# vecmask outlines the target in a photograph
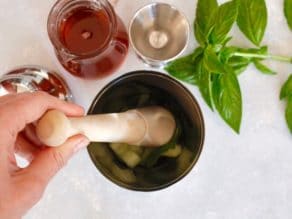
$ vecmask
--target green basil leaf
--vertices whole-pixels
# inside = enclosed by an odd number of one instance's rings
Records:
[[[241,65],[232,68],[234,72],[237,76],[244,72],[247,68],[248,66],[248,64],[244,65],[239,66]]]
[[[281,100],[287,97],[292,96],[292,75],[290,75],[288,79],[284,84],[281,90],[280,94],[280,98]]]
[[[177,59],[170,63],[165,67],[165,69],[169,74],[178,79],[186,82],[192,84],[196,85],[198,80],[198,74],[197,65],[196,61],[193,61],[193,54],[191,54],[178,59]]]
[[[234,73],[237,75],[241,74],[244,70],[245,71],[248,66],[251,62],[251,59],[249,58],[242,57],[238,57],[234,56],[234,57],[229,58],[228,62],[227,62],[229,66],[233,69]]]
[[[231,29],[237,17],[237,5],[235,1],[230,1],[221,5],[217,11],[215,18],[215,22],[213,30],[209,37],[211,44],[220,44],[226,41],[227,35]]]
[[[224,41],[222,42],[222,46],[225,47],[226,47],[227,43],[231,41],[233,37],[229,36],[231,37],[226,37]]]
[[[273,75],[277,74],[277,73],[265,65],[260,62],[261,61],[255,60],[253,62],[256,68],[264,74]]]
[[[223,47],[221,51],[220,51],[218,56],[219,58],[222,62],[223,63],[227,63],[230,58],[233,57],[234,53],[237,52],[237,48],[235,47],[224,47],[224,49]]]
[[[199,47],[195,49],[193,53],[193,61],[195,61],[199,56],[203,54],[204,50],[202,47]]]
[[[211,73],[205,68],[203,64],[203,60],[202,59],[200,66],[200,77],[199,84],[198,84],[200,92],[203,98],[212,111],[213,111],[214,106],[213,108],[212,93],[212,88]]]
[[[211,27],[210,26],[209,21],[212,14],[217,10],[218,6],[217,0],[198,0],[196,11],[196,20],[195,18],[194,26],[195,36],[200,45],[204,46],[207,41],[206,40]]]
[[[268,48],[267,46],[263,46],[259,48],[251,48],[244,50],[248,53],[263,55],[267,55],[268,53]],[[259,59],[259,58],[256,60],[262,60],[264,59]]]
[[[268,46],[261,46],[257,51],[258,55],[259,54],[265,55],[268,54]],[[252,51],[252,49],[249,49],[249,51]],[[256,50],[255,48],[254,50]]]
[[[287,103],[285,115],[287,124],[291,133],[292,133],[292,96],[289,96],[288,102]]]
[[[234,57],[231,57],[228,61],[228,65],[232,67],[240,66],[244,65],[248,65],[251,61],[251,59],[250,58],[242,57],[232,56]]]
[[[224,73],[225,71],[224,64],[220,62],[219,58],[215,52],[213,51],[211,47],[207,47],[204,52],[204,57],[203,62],[204,68],[208,71],[212,73]]]
[[[206,42],[206,38],[203,32],[203,30],[202,30],[197,22],[195,22],[194,25],[195,37],[198,42],[201,46],[205,46]]]
[[[291,30],[292,30],[292,0],[285,0],[284,3],[284,10],[285,16],[287,20],[287,22]]]
[[[240,127],[242,115],[242,100],[240,87],[236,76],[229,68],[226,74],[215,75],[214,78],[212,91],[213,95],[213,100],[216,108],[219,113],[224,120],[235,132],[240,133]]]
[[[263,38],[267,24],[267,10],[265,0],[237,0],[238,2],[238,14],[237,23],[240,29],[244,34],[251,42],[257,46],[259,46]]]

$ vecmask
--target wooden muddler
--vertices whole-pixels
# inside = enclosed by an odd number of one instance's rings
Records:
[[[38,122],[36,128],[36,133],[41,142],[49,146],[58,146],[62,144],[70,137],[77,134],[84,134],[91,142],[103,142],[126,143],[139,146],[160,146],[168,142],[174,133],[176,126],[174,117],[167,109],[157,106],[135,109],[120,113],[101,114],[84,116],[85,117],[68,117],[62,112],[55,110],[48,111]]]

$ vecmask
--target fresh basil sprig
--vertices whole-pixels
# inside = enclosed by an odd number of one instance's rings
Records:
[[[292,30],[292,0],[284,0],[284,10],[285,16],[287,20],[287,22],[291,30]]]
[[[267,24],[267,8],[264,0],[233,0],[218,6],[217,0],[198,0],[196,12],[196,18],[194,22],[194,33],[200,47],[196,48],[193,53],[169,63],[165,68],[168,73],[181,80],[192,84],[198,86],[202,96],[206,103],[212,110],[216,109],[225,122],[236,132],[239,134],[242,115],[242,99],[240,87],[237,76],[243,72],[251,63],[262,73],[271,75],[277,74],[262,62],[266,59],[270,59],[292,63],[292,57],[277,56],[269,54],[267,46],[259,47],[264,35]],[[243,33],[257,48],[241,48],[234,46],[227,46],[232,37],[227,36],[235,21]],[[286,8],[290,7],[287,2],[292,0],[286,0]]]
[[[197,7],[197,16],[194,24],[195,36],[202,47],[195,50],[192,61],[196,68],[191,69],[194,71],[188,71],[189,75],[195,75],[196,81],[187,81],[186,78],[185,71],[178,70],[182,68],[187,69],[182,64],[187,58],[190,62],[190,56],[183,57],[169,64],[165,69],[173,76],[198,86],[201,93],[205,101],[212,110],[214,110],[214,106],[221,116],[235,131],[239,133],[242,114],[242,101],[240,87],[232,67],[227,67],[220,57],[220,53],[230,39],[231,38],[227,36],[237,18],[237,5],[236,1],[230,1],[218,6],[217,1],[212,0],[199,0]],[[231,54],[226,54],[224,57]]]

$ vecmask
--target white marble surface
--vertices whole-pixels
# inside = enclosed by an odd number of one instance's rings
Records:
[[[94,167],[85,150],[72,159],[68,164],[54,179],[48,187],[42,199],[24,218],[29,219],[69,219],[97,218],[106,219],[181,218],[185,219],[198,218],[203,219],[232,218],[291,218],[292,200],[292,137],[286,126],[284,118],[284,103],[279,101],[278,95],[281,85],[292,71],[291,65],[274,62],[270,65],[280,73],[273,77],[263,75],[256,71],[254,67],[250,67],[240,78],[244,104],[244,112],[241,132],[239,136],[233,133],[216,114],[213,113],[206,107],[196,87],[188,86],[201,105],[206,125],[206,139],[203,152],[197,164],[188,176],[176,184],[162,191],[147,193],[134,192],[123,189],[115,185],[101,175]],[[16,0],[12,1],[0,0],[0,74],[4,74],[10,69],[23,64],[36,64],[45,66],[58,71],[65,77],[72,89],[77,102],[87,108],[94,97],[104,85],[114,78],[131,70],[144,69],[145,67],[136,57],[131,49],[126,61],[120,70],[115,74],[103,80],[86,82],[71,76],[62,69],[56,59],[46,31],[46,19],[54,0]],[[269,21],[264,43],[268,44],[272,53],[287,55],[292,55],[292,35],[285,22],[282,10],[283,0],[266,0],[269,12]],[[116,9],[126,24],[137,9],[144,5],[154,1],[146,0],[121,0],[117,2]],[[163,0],[175,5],[185,13],[191,22],[193,20],[196,0]],[[236,28],[232,31],[236,37],[234,41],[240,46],[250,45]],[[192,37],[189,43],[188,52],[197,45]]]

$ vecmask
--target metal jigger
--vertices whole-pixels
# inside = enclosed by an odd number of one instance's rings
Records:
[[[152,3],[138,10],[134,16],[130,24],[129,29],[130,40],[133,47],[138,56],[147,64],[154,67],[161,67],[181,54],[186,47],[189,38],[190,26],[185,16],[173,6],[163,3]]]
[[[63,79],[56,73],[39,66],[22,66],[7,73],[0,78],[0,96],[11,93],[33,92],[38,91],[43,91],[48,93],[62,100],[68,101],[72,101],[72,96],[71,92],[69,88]]]

